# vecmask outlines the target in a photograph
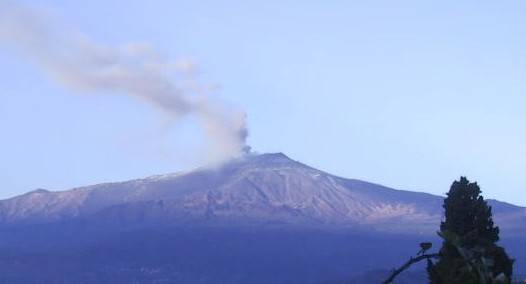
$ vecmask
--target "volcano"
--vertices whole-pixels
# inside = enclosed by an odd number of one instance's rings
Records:
[[[332,283],[349,282],[356,275],[380,269],[390,269],[413,254],[419,241],[430,240],[440,245],[435,235],[442,218],[442,197],[424,193],[397,190],[369,182],[338,177],[293,160],[281,153],[267,154],[250,154],[215,167],[204,167],[192,171],[155,176],[123,182],[101,184],[57,192],[40,189],[0,202],[0,232],[3,237],[0,242],[0,273],[11,283],[59,283]],[[526,208],[490,200],[503,242],[511,248],[510,254],[517,258],[516,267],[520,270],[526,257],[522,236],[526,230]]]

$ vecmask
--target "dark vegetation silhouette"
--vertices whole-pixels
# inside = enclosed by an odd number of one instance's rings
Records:
[[[416,258],[412,257],[401,267],[393,271],[389,277],[382,283],[392,283],[395,277],[415,263],[423,260],[427,260],[427,269],[430,284],[478,284],[511,283],[513,268],[513,260],[509,257],[504,249],[496,244],[499,239],[499,229],[493,222],[491,208],[481,195],[481,191],[477,183],[470,183],[465,177],[461,177],[459,181],[453,183],[444,201],[445,218],[440,227],[439,235],[443,240],[442,246],[438,253],[425,254],[431,247],[431,243],[420,243],[421,250]]]

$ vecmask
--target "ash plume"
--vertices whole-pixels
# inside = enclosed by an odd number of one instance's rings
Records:
[[[15,47],[39,66],[61,85],[76,91],[118,94],[128,95],[152,106],[168,115],[175,121],[186,116],[196,117],[200,122],[209,146],[206,153],[210,162],[218,162],[244,153],[249,148],[246,144],[247,131],[245,113],[227,107],[223,104],[207,96],[209,89],[196,81],[195,63],[187,59],[174,62],[165,58],[147,44],[133,43],[117,47],[111,47],[95,42],[82,33],[64,28],[41,12],[9,1],[0,0],[0,43],[7,44]]]

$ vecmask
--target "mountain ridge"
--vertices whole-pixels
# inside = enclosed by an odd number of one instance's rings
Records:
[[[361,180],[338,177],[291,159],[283,153],[251,154],[215,167],[203,167],[190,171],[160,175],[120,182],[105,183],[54,192],[40,189],[15,197],[0,201],[0,225],[56,222],[71,219],[108,219],[105,213],[116,219],[129,219],[129,216],[139,215],[135,222],[152,221],[156,219],[177,222],[185,218],[193,222],[242,223],[283,223],[299,225],[322,225],[350,227],[368,226],[372,229],[402,231],[415,229],[421,232],[430,232],[436,228],[442,216],[442,197],[426,193],[395,189]],[[526,208],[494,201],[489,202],[496,207],[496,218],[505,221],[504,227],[522,230],[526,223]]]
[[[442,197],[424,193],[399,190],[364,181],[338,177],[293,160],[282,154],[249,155],[218,167],[203,167],[188,172],[160,175],[114,183],[106,183],[55,192],[40,189],[0,202],[0,280],[7,283],[123,283],[278,283],[371,283],[371,279],[382,280],[386,273],[416,253],[420,242],[433,242],[436,249],[441,241],[436,234],[442,217]],[[525,273],[526,243],[525,239],[526,209],[495,201],[488,201],[493,205],[496,222],[501,228],[501,243],[516,261],[514,270],[519,274]],[[420,283],[426,273],[400,275],[411,283]],[[425,271],[422,264],[415,269]]]

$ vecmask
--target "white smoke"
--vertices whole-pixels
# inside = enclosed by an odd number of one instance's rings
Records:
[[[209,145],[213,145],[208,153],[209,161],[216,162],[242,154],[247,148],[246,143],[247,131],[244,113],[230,109],[206,96],[209,87],[199,84],[195,78],[196,74],[195,65],[192,61],[187,59],[174,62],[167,60],[147,44],[129,44],[119,47],[108,47],[93,41],[83,34],[71,31],[51,22],[44,14],[28,7],[17,5],[10,1],[0,0],[0,42],[15,46],[64,86],[76,90],[123,94],[132,96],[159,109],[176,120],[184,116],[196,116],[201,123]],[[181,76],[174,76],[175,72]]]

